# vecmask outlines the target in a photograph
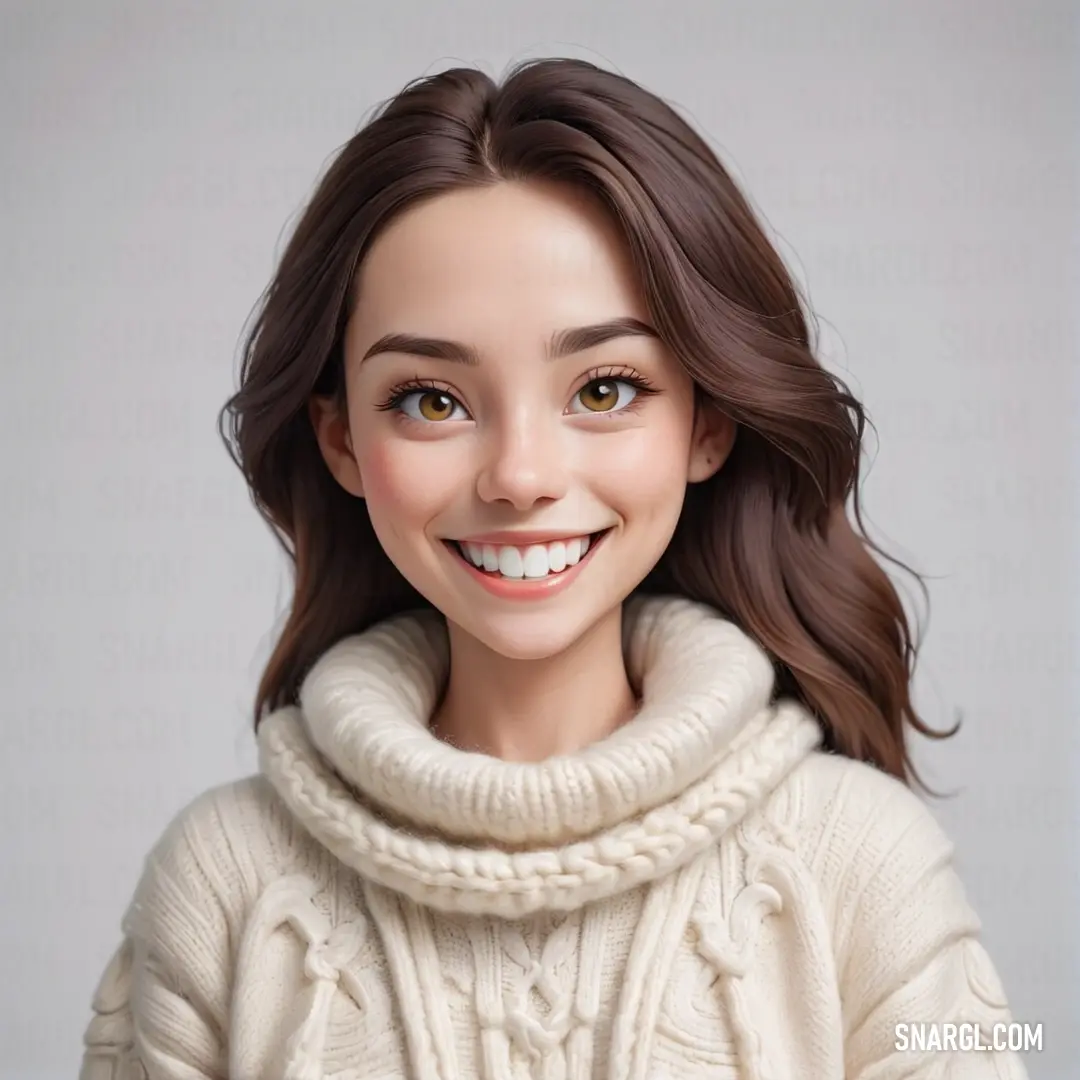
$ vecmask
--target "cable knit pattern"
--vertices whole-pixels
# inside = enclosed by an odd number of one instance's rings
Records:
[[[86,1034],[82,1080],[774,1080],[875,1080],[961,1076],[976,1080],[1025,1080],[1016,1055],[898,1052],[893,1031],[900,1021],[1000,1023],[1010,1012],[952,862],[952,848],[925,807],[905,786],[865,765],[821,753],[819,726],[794,703],[774,700],[772,664],[759,647],[714,612],[684,600],[653,598],[628,603],[624,620],[627,669],[643,701],[638,715],[610,737],[576,754],[522,766],[460,751],[435,740],[426,726],[448,670],[445,626],[429,613],[401,616],[329,649],[304,682],[299,703],[264,719],[258,736],[261,774],[205,793],[176,817],[151,853],[123,923],[124,937],[100,982]]]

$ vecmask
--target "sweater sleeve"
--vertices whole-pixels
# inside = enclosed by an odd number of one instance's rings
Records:
[[[954,865],[952,845],[925,804],[901,783],[861,765],[850,787],[863,789],[851,800],[858,812],[851,821],[848,839],[855,846],[836,901],[840,915],[836,944],[844,1023],[846,1072],[850,1080],[920,1080],[1026,1080],[1027,1072],[1018,1053],[1000,1047],[1012,1019],[999,977],[980,939],[980,921],[970,905]]]
[[[86,1029],[80,1080],[227,1080],[227,1025],[231,973],[229,900],[220,867],[228,863],[228,847],[220,821],[219,792],[208,792],[178,814],[147,858],[133,898],[122,921],[123,937],[99,981],[92,1003],[92,1017]]]

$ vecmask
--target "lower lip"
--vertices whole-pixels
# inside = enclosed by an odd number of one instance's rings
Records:
[[[610,529],[590,544],[588,551],[575,565],[555,574],[550,574],[542,578],[507,578],[498,573],[484,571],[476,567],[461,554],[453,542],[444,541],[452,558],[484,588],[493,595],[505,599],[524,600],[549,598],[566,589],[579,575],[608,537]]]

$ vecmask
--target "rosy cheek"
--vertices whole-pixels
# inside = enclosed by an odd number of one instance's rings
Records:
[[[369,439],[359,447],[358,459],[365,497],[371,503],[381,505],[395,502],[400,491],[403,478],[403,470],[399,460],[401,454],[395,454],[388,440]]]
[[[365,494],[371,514],[401,521],[422,519],[426,515],[435,513],[446,496],[449,485],[445,469],[440,467],[438,444],[388,435],[384,437],[376,435],[359,447],[358,458]]]

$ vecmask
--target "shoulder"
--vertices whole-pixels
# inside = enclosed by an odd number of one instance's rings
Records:
[[[145,857],[139,880],[122,920],[123,937],[100,978],[93,999],[93,1015],[85,1031],[84,1070],[104,1066],[107,1075],[144,1075],[131,1056],[135,1044],[171,1075],[224,1076],[234,953],[249,907],[261,879],[272,871],[276,848],[287,849],[289,838],[281,807],[265,779],[253,776],[204,791],[176,812]]]
[[[928,952],[945,948],[948,941],[974,940],[982,928],[956,868],[954,846],[925,801],[904,783],[868,764],[824,752],[815,752],[795,768],[766,811],[807,873],[828,923],[841,968],[852,955],[878,955],[886,945],[897,954],[901,947]]]
[[[242,857],[259,838],[258,834],[263,833],[269,843],[287,822],[287,818],[275,792],[261,775],[252,775],[207,789],[192,798],[178,810],[170,820],[152,849],[151,858],[166,859],[180,855],[189,855]]]
[[[927,803],[903,782],[867,764],[819,751],[810,755],[792,771],[767,805],[765,815],[796,862],[794,880],[808,886],[802,895],[825,921],[817,923],[828,941],[845,1012],[846,1058],[859,1076],[894,1065],[905,1075],[926,1063],[896,1053],[892,1034],[914,1017],[933,1017],[944,1022],[983,1022],[986,1031],[1010,1018],[1006,995],[996,968],[981,941],[981,923],[955,865],[954,848]],[[1023,1076],[1006,1062],[993,1075]]]
[[[940,853],[942,847],[951,847],[928,804],[905,783],[869,764],[827,752],[815,751],[804,759],[789,776],[779,811],[798,832],[802,849],[810,861],[818,861],[826,849],[833,847],[857,849],[862,858],[871,862],[887,855],[898,845]]]
[[[282,803],[265,778],[255,774],[205,790],[183,805],[171,818],[145,858],[139,883],[124,919],[126,931],[137,937],[151,936],[162,923],[182,916],[189,920],[237,923],[268,879],[278,875],[302,841]]]
[[[873,766],[838,755],[816,751],[799,764],[771,802],[768,813],[787,834],[802,863],[808,867],[825,901],[843,918],[869,906],[889,905],[901,896],[917,899],[911,890],[920,882],[927,885],[938,876],[937,871],[952,869],[954,846],[925,800],[903,782]],[[956,887],[948,899],[955,909],[966,906],[962,888]],[[926,891],[921,894],[928,901],[946,902]]]

